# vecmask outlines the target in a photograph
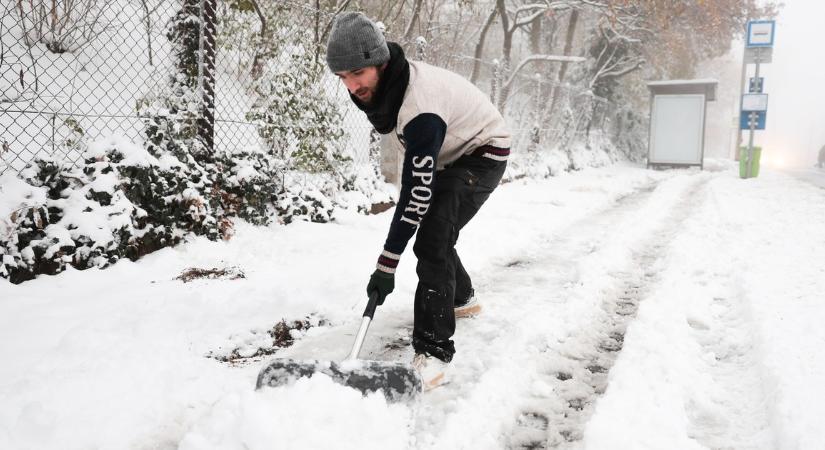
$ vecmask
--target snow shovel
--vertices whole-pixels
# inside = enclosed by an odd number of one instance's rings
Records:
[[[275,387],[290,384],[302,377],[310,377],[317,373],[326,374],[338,383],[359,390],[364,394],[381,391],[389,402],[409,401],[417,397],[422,390],[422,381],[417,371],[409,364],[397,362],[362,360],[358,358],[369,327],[377,307],[378,294],[374,291],[370,296],[351,351],[343,362],[310,360],[276,359],[259,372],[256,389],[266,386]]]

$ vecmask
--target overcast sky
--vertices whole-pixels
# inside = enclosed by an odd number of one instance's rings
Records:
[[[765,80],[765,92],[769,94],[769,101],[766,131],[757,132],[756,142],[763,145],[766,164],[783,166],[809,166],[815,162],[819,148],[825,145],[825,43],[825,0],[784,0],[785,6],[778,15],[773,60],[771,64],[763,65],[760,71]],[[753,74],[753,64],[749,68],[749,74]],[[747,145],[747,132],[743,141]]]

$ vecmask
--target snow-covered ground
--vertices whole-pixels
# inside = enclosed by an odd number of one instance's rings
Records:
[[[825,189],[825,168],[820,168],[812,167],[810,168],[799,168],[782,170],[782,172]]]
[[[480,317],[459,321],[449,384],[424,395],[416,404],[387,404],[381,395],[363,396],[320,375],[286,387],[253,391],[257,371],[273,356],[340,360],[347,353],[365,301],[363,290],[385,236],[391,213],[368,217],[342,214],[336,223],[263,227],[239,226],[231,242],[195,241],[104,270],[72,271],[18,285],[0,284],[0,449],[52,449],[307,449],[696,448],[823,449],[825,408],[825,190],[768,169],[758,179],[740,180],[731,163],[708,161],[705,170],[651,171],[625,166],[590,169],[541,181],[518,181],[502,186],[462,233],[458,248],[486,310]],[[409,250],[402,259],[396,290],[378,313],[362,356],[374,359],[408,359],[415,279],[415,258]],[[249,355],[272,342],[267,333],[277,322],[307,319],[311,329],[293,333],[297,343],[270,356],[241,359],[231,365],[206,356]],[[246,278],[182,282],[173,278],[188,268],[238,268]]]

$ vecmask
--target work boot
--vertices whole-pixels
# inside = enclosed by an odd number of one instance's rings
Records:
[[[479,315],[481,311],[482,307],[480,303],[477,299],[474,294],[466,301],[460,304],[456,304],[454,308],[455,318],[458,319],[458,318],[473,317]]]
[[[412,365],[420,375],[423,383],[423,388],[425,392],[446,383],[445,374],[448,364],[435,357],[422,353],[418,353],[414,356]]]

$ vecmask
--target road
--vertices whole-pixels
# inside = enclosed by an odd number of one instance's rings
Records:
[[[825,189],[825,169],[807,168],[805,169],[786,169],[782,171],[787,174],[799,179],[815,185],[821,188]]]

